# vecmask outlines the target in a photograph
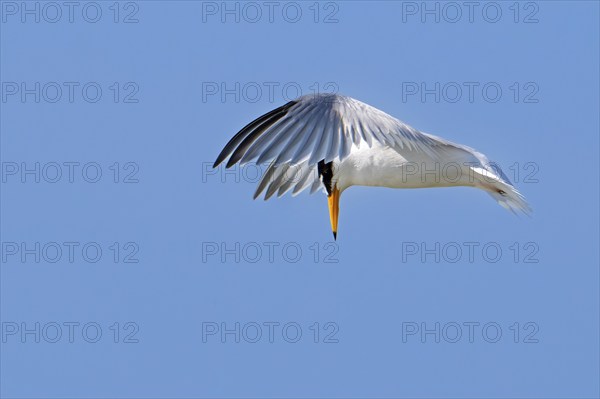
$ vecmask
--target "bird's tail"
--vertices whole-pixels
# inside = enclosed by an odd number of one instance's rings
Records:
[[[492,164],[484,167],[480,166],[471,168],[478,181],[478,186],[488,192],[501,206],[515,214],[521,212],[528,215],[533,211],[522,194],[515,188],[507,177],[497,165]]]
[[[469,180],[468,184],[484,190],[490,194],[501,206],[515,214],[519,212],[529,215],[532,211],[524,197],[513,185],[497,163],[491,161],[483,154],[467,146],[459,145],[429,134],[426,135],[444,144],[443,149],[446,159],[451,159],[457,162],[462,162],[469,170]]]
[[[517,211],[523,212],[524,214],[531,215],[532,210],[522,194],[515,188],[511,185],[506,184],[502,184],[502,189],[501,187],[502,192],[498,191],[492,191],[488,190],[488,192],[501,206],[517,215]]]

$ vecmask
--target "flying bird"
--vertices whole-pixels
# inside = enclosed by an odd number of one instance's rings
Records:
[[[340,196],[348,188],[355,185],[397,188],[417,188],[467,186],[486,190],[500,205],[514,212],[529,213],[532,209],[498,166],[490,162],[486,156],[471,148],[417,130],[380,110],[353,98],[336,94],[310,94],[298,98],[261,116],[244,127],[225,146],[214,163],[213,169],[227,159],[227,169],[237,163],[241,165],[254,161],[258,163],[270,162],[256,189],[254,200],[266,189],[265,201],[274,195],[281,196],[290,190],[296,195],[309,187],[311,194],[321,188],[327,193],[331,226],[335,240],[337,238]]]

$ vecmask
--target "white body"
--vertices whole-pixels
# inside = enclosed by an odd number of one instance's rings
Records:
[[[412,157],[402,154],[389,147],[375,144],[371,147],[364,146],[352,150],[349,156],[342,161],[334,161],[334,181],[341,192],[352,185],[385,187],[394,188],[418,188],[464,186],[476,186],[478,182],[474,177],[475,175],[469,167],[457,162],[441,163],[439,159],[435,159],[425,154],[418,154]]]

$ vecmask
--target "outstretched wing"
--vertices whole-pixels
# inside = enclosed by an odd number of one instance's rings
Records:
[[[439,142],[381,111],[357,100],[348,97],[332,94],[304,95],[264,115],[247,125],[229,141],[218,157],[213,166],[215,167],[229,157],[226,167],[230,167],[236,163],[244,164],[251,161],[259,163],[270,161],[276,166],[288,163],[296,165],[307,162],[310,168],[320,161],[329,162],[335,159],[343,160],[351,151],[353,145],[359,146],[364,143],[371,146],[374,141],[394,148],[399,151],[421,151],[431,155],[435,154]]]
[[[285,163],[276,166],[274,162],[270,164],[262,177],[254,194],[254,199],[261,195],[262,192],[266,190],[264,199],[267,200],[275,194],[279,197],[293,189],[292,193],[293,197],[310,187],[311,194],[323,187],[318,174],[317,165],[310,166],[307,161],[295,164]]]

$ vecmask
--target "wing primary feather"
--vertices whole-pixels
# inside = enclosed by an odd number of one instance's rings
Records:
[[[261,179],[257,188],[253,196],[253,200],[260,196],[268,184],[271,180],[273,175],[276,171],[276,165],[272,162],[268,167]]]
[[[293,106],[298,102],[296,101],[291,101],[286,104],[267,113],[256,119],[248,124],[237,133],[226,145],[217,158],[213,166],[214,169],[227,158],[255,129],[271,118],[278,115],[282,116]]]
[[[256,162],[261,163],[266,160],[270,160],[274,158],[274,156],[270,156],[266,153],[274,153],[268,150],[275,141],[278,144],[282,144],[279,140],[286,137],[291,131],[293,131],[298,122],[298,117],[304,113],[307,107],[306,104],[300,104],[299,107],[292,112],[287,114],[273,125],[268,127],[250,146],[239,161],[242,164],[246,163],[258,157],[261,159]]]
[[[331,138],[329,147],[325,157],[325,161],[326,163],[330,162],[334,159],[339,156],[339,151],[340,145],[344,137],[342,137],[342,133],[339,128],[339,120],[338,116],[336,112],[332,110],[330,113],[330,124],[331,128],[330,130]]]
[[[306,131],[304,140],[297,147],[297,149],[291,159],[291,163],[297,163],[310,154],[311,150],[314,150],[315,144],[319,137],[319,133],[318,129],[321,124],[321,121],[324,116],[326,109],[322,108],[322,109],[316,111],[313,117],[310,122],[310,131]]]
[[[300,147],[300,143],[305,143],[308,138],[307,136],[312,132],[312,124],[316,116],[316,114],[313,107],[310,111],[307,116],[307,120],[303,123],[302,123],[300,128],[283,149],[279,155],[276,160],[276,164],[280,164],[284,162],[290,161],[292,163],[294,153],[297,152],[298,147]]]
[[[312,165],[325,158],[327,151],[327,137],[329,133],[330,123],[330,112],[326,112],[322,119],[324,124],[321,130],[321,134],[320,139],[317,140],[316,145],[312,149],[312,153],[309,159],[309,165]]]
[[[340,159],[345,159],[351,151],[352,145],[355,142],[352,138],[352,133],[349,126],[341,124],[341,131],[343,132],[344,142],[342,146],[340,147],[339,156]]]
[[[273,129],[273,132],[270,131],[265,133],[260,139],[256,141],[243,158],[244,160],[247,156],[249,160],[254,157],[259,150],[262,150],[256,163],[261,163],[267,160],[277,158],[278,153],[289,146],[288,142],[297,135],[302,128],[304,121],[302,120],[309,110],[309,107],[305,107],[292,115],[289,115],[290,121],[286,125],[282,124]]]
[[[352,137],[352,143],[359,145],[361,139],[360,135],[356,129],[355,129],[353,124],[351,120],[346,120],[346,118],[342,119],[342,124],[349,134],[349,137]]]
[[[291,187],[297,183],[299,178],[300,180],[303,175],[303,173],[307,173],[306,168],[307,164],[302,164],[292,165],[289,167],[293,169],[293,173],[288,173],[287,176],[288,177],[285,181],[279,188],[278,193],[277,191],[277,196],[280,197],[288,191]]]
[[[286,111],[281,111],[265,121],[257,127],[246,137],[244,139],[235,150],[227,163],[226,167],[228,168],[240,161],[247,151],[250,146],[269,128],[286,116],[285,115]]]
[[[294,123],[292,119],[286,116],[285,115],[273,124],[262,130],[258,136],[249,144],[244,153],[239,160],[240,164],[244,164],[256,158],[263,152],[260,152],[264,149],[265,143],[269,143],[273,137],[277,137],[278,132],[289,129]]]
[[[310,179],[311,175],[315,174],[315,168],[310,168],[310,166],[305,174],[295,186],[292,192],[292,196],[296,195],[305,189],[309,182],[309,177]],[[318,179],[317,175],[314,176]]]
[[[277,175],[274,176],[273,180],[267,189],[265,196],[265,200],[268,200],[277,190],[280,187],[283,180],[286,175],[289,168],[289,164],[282,164],[278,169]]]
[[[312,183],[310,190],[310,194],[312,194],[318,190],[322,183],[320,179],[315,179]]]

